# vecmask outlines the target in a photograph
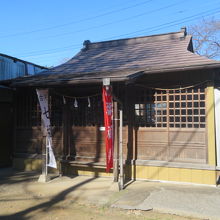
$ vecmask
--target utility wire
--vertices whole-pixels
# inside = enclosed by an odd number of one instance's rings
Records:
[[[79,49],[79,47],[77,47],[75,48],[62,50],[62,51],[55,52],[47,53],[36,55],[25,56],[21,56],[22,59],[26,58],[24,59],[31,58],[39,58],[44,57],[48,55],[55,54],[59,54],[67,52],[65,51],[70,51],[71,49],[71,51],[75,49]],[[59,55],[54,55],[57,56]]]
[[[76,21],[69,22],[64,24],[57,25],[45,28],[33,30],[33,31],[22,32],[14,34],[7,35],[1,36],[0,37],[0,38],[4,38],[13,37],[22,36],[38,32],[46,31],[63,27],[71,25],[76,24],[83,22],[88,21],[102,17],[104,17],[104,16],[116,13],[133,8],[146,4],[153,1],[154,0],[148,0],[146,1],[142,1],[144,2],[137,3],[131,6],[125,7],[118,9],[107,12],[94,16],[89,17]]]
[[[187,1],[188,0],[183,0],[185,1],[180,1],[180,2],[168,5],[169,6],[162,7],[158,9],[153,10],[142,13],[132,16],[122,19],[117,20],[107,23],[100,25],[93,26],[91,27],[78,30],[76,30],[73,32],[68,32],[55,35],[48,36],[43,38],[44,39],[52,38],[57,37],[68,35],[79,33],[87,31],[94,29],[96,29],[100,28],[114,24],[117,24],[126,21],[130,20],[143,16],[151,14],[162,10],[165,9],[175,6]]]
[[[189,16],[185,18],[176,20],[171,22],[169,22],[159,25],[148,28],[143,29],[128,33],[120,35],[114,36],[110,38],[102,39],[105,40],[110,40],[116,38],[130,35],[138,33],[142,33],[148,31],[148,33],[151,32],[159,30],[165,28],[173,26],[180,24],[198,19],[202,17],[207,16],[213,15],[220,12],[220,8],[217,8],[217,11],[215,8],[213,11],[213,9],[196,14],[192,16]],[[76,48],[72,48],[72,49],[76,49],[80,47],[82,45],[74,45],[78,47]],[[47,53],[44,55],[56,53],[58,52],[54,52],[50,53]],[[64,48],[66,49],[70,49],[68,46]],[[62,48],[58,48],[56,49],[61,49],[62,51]],[[45,54],[40,54],[40,56],[43,55]],[[50,50],[46,50],[49,52],[50,52]],[[208,11],[208,15],[207,13]],[[38,52],[40,52],[39,50]]]
[[[160,25],[154,26],[147,28],[146,28],[132,32],[127,33],[125,34],[113,36],[114,37],[103,39],[106,40],[110,40],[114,38],[123,37],[121,36],[126,36],[138,33],[145,32],[148,30],[150,30],[150,32],[156,31],[164,28],[177,25],[182,23],[192,21],[201,18],[205,16],[208,16],[216,14],[220,12],[220,8],[214,9],[213,9],[206,11],[190,16],[170,22],[165,23]]]
[[[63,35],[70,34],[74,33],[74,34],[78,32],[87,31],[91,29],[98,28],[105,26],[107,26],[111,24],[117,23],[130,20],[138,17],[151,14],[155,12],[161,11],[161,10],[169,8],[177,5],[187,1],[188,0],[184,0],[177,3],[168,5],[169,6],[161,7],[161,8],[142,13],[123,19],[112,22],[105,24],[97,26],[92,27],[88,29],[79,30],[74,32],[70,32],[58,35],[52,36],[51,37],[61,36]],[[40,51],[36,51],[25,53],[21,56],[25,56],[31,55],[35,53],[48,52],[52,51],[56,52],[58,50],[67,49],[72,47],[73,46],[77,46],[77,48],[82,45],[70,45],[65,47],[53,49],[49,50],[51,49]],[[75,49],[74,47],[73,49]],[[45,37],[44,38],[45,40]]]
[[[71,45],[63,47],[62,47],[51,49],[43,50],[39,51],[35,51],[24,53],[23,52],[22,56],[28,56],[41,55],[42,52],[45,52],[45,54],[55,53],[64,51],[68,50],[72,49],[71,50],[77,49],[82,45],[77,44],[73,44],[75,45]]]

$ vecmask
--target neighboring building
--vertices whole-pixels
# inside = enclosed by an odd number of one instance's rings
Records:
[[[50,94],[50,107],[53,130],[53,140],[56,157],[60,159],[64,173],[79,174],[105,175],[105,148],[103,127],[103,114],[101,92],[103,78],[110,77],[115,101],[124,112],[123,125],[123,150],[125,162],[126,178],[185,182],[205,184],[215,184],[219,176],[217,164],[219,159],[220,146],[216,145],[215,124],[215,112],[214,89],[220,81],[220,62],[201,57],[193,53],[192,37],[185,34],[187,30],[183,29],[179,32],[150,36],[93,43],[85,40],[84,47],[80,53],[64,64],[43,72],[38,75],[14,80],[9,84],[11,88],[16,88],[16,106],[17,118],[15,126],[16,136],[14,150],[14,166],[26,169],[35,169],[40,166],[43,141],[40,112],[36,94],[35,88],[49,88]],[[78,101],[78,107],[74,106],[75,99]],[[90,107],[88,103],[88,97],[90,97]]]
[[[31,63],[14,57],[3,54],[0,53],[0,80],[7,80],[25,76],[30,75],[35,75],[48,68],[42,66]]]
[[[0,83],[0,141],[1,139],[0,148],[0,167],[7,166],[11,164],[12,160],[12,156],[13,134],[13,116],[14,118],[13,109],[13,91],[11,88],[3,86],[2,87]],[[33,75],[37,74],[43,70],[47,69],[47,68],[28,62],[3,54],[0,54],[0,80],[3,80],[4,82],[9,81],[12,79],[29,75]]]

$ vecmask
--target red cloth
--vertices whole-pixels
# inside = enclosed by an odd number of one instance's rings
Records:
[[[110,170],[113,166],[113,125],[112,121],[113,117],[113,109],[112,94],[112,90],[110,86],[103,86],[103,102],[104,116],[105,134],[106,153],[106,172],[110,172]]]

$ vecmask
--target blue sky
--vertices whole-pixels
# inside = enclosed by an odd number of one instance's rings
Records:
[[[1,0],[1,8],[0,19],[1,23],[0,34],[0,52],[41,65],[48,66],[56,66],[75,55],[81,49],[84,40],[89,40],[93,42],[107,40],[140,36],[164,33],[168,32],[179,31],[182,26],[187,26],[197,23],[201,20],[213,17],[220,20],[220,0],[123,0],[113,0],[109,1],[99,0],[88,1],[84,0],[79,1],[69,0],[13,0],[9,1]]]

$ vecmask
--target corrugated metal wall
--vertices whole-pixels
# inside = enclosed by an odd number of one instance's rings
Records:
[[[40,72],[45,69],[39,67],[32,64],[27,63],[15,60],[14,60],[11,58],[5,57],[0,55],[0,80],[4,80],[11,79],[19,77],[26,75],[34,75]]]

